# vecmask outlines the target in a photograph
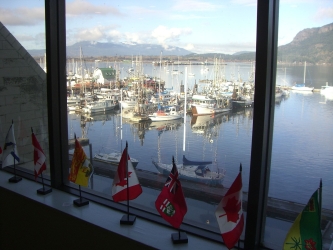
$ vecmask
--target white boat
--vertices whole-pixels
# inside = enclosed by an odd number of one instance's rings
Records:
[[[180,110],[179,106],[167,106],[160,109],[152,114],[151,114],[148,116],[151,121],[163,121],[181,119],[183,116],[183,111]]]
[[[329,86],[327,82],[325,86],[321,86],[320,93],[323,95],[333,95],[333,86]]]
[[[108,154],[106,153],[99,153],[94,156],[94,160],[102,162],[109,163],[114,165],[118,165],[120,161],[122,154],[123,153],[117,152],[112,152]],[[134,158],[130,157],[130,159],[133,165],[133,167],[136,167],[138,163],[138,160]]]
[[[91,113],[106,112],[114,110],[117,105],[118,105],[114,100],[110,99],[103,99],[105,100],[94,101],[96,102],[91,102],[86,105],[82,108],[82,111],[85,113]]]
[[[127,109],[134,108],[137,104],[138,100],[137,102],[137,98],[133,97],[126,97],[124,98],[120,101],[119,102],[121,106],[123,109]]]
[[[291,89],[291,90],[300,91],[312,91],[313,93],[314,87],[309,87],[305,86],[306,70],[306,62],[305,60],[304,67],[304,78],[303,83],[299,84],[295,84]]]
[[[191,105],[192,113],[194,116],[203,115],[213,115],[219,113],[229,112],[230,110],[229,108],[225,108],[222,104],[218,103],[218,102],[215,98],[211,98],[204,95],[193,95],[192,97],[192,101]]]
[[[176,164],[178,171],[179,175],[179,179],[182,179],[195,182],[203,183],[209,185],[215,186],[217,185],[221,185],[225,176],[225,170],[219,172],[211,171],[208,165],[212,164],[212,162],[195,161],[191,161],[187,159],[183,155],[183,164]],[[154,160],[152,162],[159,172],[164,175],[168,176],[174,164],[167,164],[159,163]]]

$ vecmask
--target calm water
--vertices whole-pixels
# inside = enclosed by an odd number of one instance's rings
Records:
[[[239,171],[239,166],[242,162],[243,172],[244,192],[248,189],[253,117],[253,109],[248,109],[242,112],[219,115],[213,118],[207,117],[198,117],[195,121],[189,114],[186,118],[184,128],[184,119],[169,123],[155,122],[137,124],[129,122],[116,113],[94,116],[89,120],[79,114],[69,113],[69,135],[72,139],[74,133],[80,137],[84,136],[89,139],[92,146],[93,154],[99,152],[120,151],[128,141],[130,155],[139,160],[138,168],[150,171],[157,172],[151,161],[152,157],[164,163],[171,163],[172,155],[180,163],[183,155],[192,160],[212,160],[214,170],[225,169],[227,174],[222,184],[229,187]],[[323,181],[323,208],[333,209],[333,166],[333,100],[328,100],[319,93],[306,94],[291,92],[289,97],[280,101],[275,104],[275,120],[269,196],[302,203],[306,203],[314,191],[319,185],[320,177]],[[306,79],[307,85],[311,84],[307,79],[312,79],[312,86],[319,88],[327,82],[332,86],[333,72],[332,67],[308,66]],[[287,66],[278,68],[277,83],[283,85],[287,85],[292,82],[303,81],[304,66]],[[175,75],[167,74],[164,69],[159,73],[159,67],[154,68],[151,64],[146,64],[143,71],[166,80],[168,87],[179,88],[179,84],[185,81],[184,74]],[[229,64],[225,66],[226,79],[238,79],[239,74],[245,82],[252,73],[253,67],[249,64]],[[201,79],[213,79],[213,69],[211,65],[208,74],[201,74],[199,65],[192,65],[191,71],[195,73],[195,77],[188,77],[187,81],[189,88]],[[122,78],[130,65],[123,65]],[[179,66],[179,71],[185,72],[184,66]],[[184,134],[186,135],[184,148]]]

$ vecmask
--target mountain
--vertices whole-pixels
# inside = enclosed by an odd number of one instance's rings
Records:
[[[295,37],[291,43],[279,47],[278,54],[278,61],[297,62],[301,61],[302,62],[306,61],[310,63],[333,63],[333,23],[316,28],[311,28],[305,29],[299,32]]]
[[[120,43],[106,43],[92,42],[84,41],[67,47],[67,57],[74,57],[78,58],[80,55],[80,47],[81,47],[84,58],[91,57],[132,56],[151,56],[157,58],[159,57],[161,51],[163,51],[163,56],[181,56],[186,58],[189,60],[198,60],[202,61],[215,58],[220,58],[226,61],[255,61],[255,52],[242,51],[232,54],[234,55],[217,53],[197,54],[181,48],[173,46],[166,48],[160,45],[152,44],[140,44],[134,43],[130,44]],[[294,62],[323,63],[328,63],[333,64],[333,23],[321,27],[304,29],[297,34],[291,43],[284,45],[278,47],[278,61],[286,62],[290,63]],[[44,55],[45,51],[43,50],[29,50],[30,54],[35,57],[40,57]]]
[[[189,51],[175,46],[170,46],[166,48],[160,45],[152,44],[140,44],[134,43],[130,44],[120,43],[106,43],[94,42],[82,41],[67,47],[67,57],[80,57],[80,46],[82,49],[82,53],[84,57],[106,57],[119,55],[118,56],[130,55],[151,56],[161,55],[160,54],[162,50],[163,55],[167,56],[171,55],[178,56],[182,56],[193,53]],[[44,50],[29,50],[29,53],[33,56],[43,56],[45,52]]]

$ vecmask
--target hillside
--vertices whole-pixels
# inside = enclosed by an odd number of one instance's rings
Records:
[[[305,61],[312,63],[333,63],[333,23],[321,27],[304,29],[297,34],[291,43],[284,45],[279,47],[278,54],[278,61],[294,62]]]

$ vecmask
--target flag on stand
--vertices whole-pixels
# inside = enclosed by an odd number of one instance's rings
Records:
[[[72,182],[79,185],[87,187],[89,183],[90,178],[93,173],[93,167],[89,160],[88,159],[82,147],[77,139],[75,137],[75,148],[73,158],[72,160],[70,173],[68,179]]]
[[[285,239],[283,249],[310,249],[317,250],[322,249],[322,237],[320,225],[321,215],[321,210],[320,212],[321,205],[318,201],[318,190],[314,192],[314,193],[301,213],[297,217],[289,231]]]
[[[46,165],[45,160],[46,162],[46,157],[36,137],[34,133],[32,131],[32,144],[34,147],[34,166],[35,180],[45,169],[46,171]]]
[[[15,137],[14,134],[14,124],[12,123],[6,136],[2,154],[2,166],[3,168],[7,166],[14,165],[14,160],[16,164],[17,163],[20,161],[17,150]]]
[[[132,200],[138,197],[142,193],[142,189],[141,185],[140,185],[133,166],[127,151],[127,145],[123,152],[118,167],[117,171],[114,178],[112,188],[112,196],[114,201],[117,202]],[[128,168],[128,180],[126,172]]]
[[[223,240],[228,249],[230,249],[234,247],[238,241],[242,233],[244,226],[244,217],[242,209],[242,183],[241,170],[238,175],[225,195],[217,207],[215,214]]]
[[[187,211],[187,207],[180,181],[179,182],[178,176],[179,176],[177,167],[173,158],[173,166],[171,171],[161,192],[157,198],[155,202],[155,206],[157,210],[164,220],[168,222],[175,228],[179,228]]]

